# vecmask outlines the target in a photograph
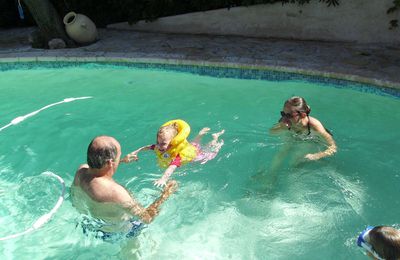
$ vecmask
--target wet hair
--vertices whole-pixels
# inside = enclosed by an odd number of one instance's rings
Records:
[[[169,134],[173,136],[174,138],[178,133],[178,128],[176,123],[172,123],[174,124],[167,125],[160,128],[157,133],[157,137],[161,136],[164,137],[164,136]]]
[[[105,166],[108,161],[111,160],[115,160],[117,156],[117,147],[114,143],[110,142],[103,143],[100,145],[94,145],[94,143],[97,137],[91,141],[91,142],[88,147],[87,154],[87,162],[90,168],[100,169]]]
[[[382,258],[386,260],[400,260],[400,230],[391,227],[385,226],[377,226],[372,229],[369,233],[369,244],[371,244],[374,250]]]
[[[284,106],[289,106],[294,110],[298,112],[303,112],[307,114],[308,116],[311,111],[311,109],[307,104],[304,98],[297,96],[293,96],[295,97],[292,97],[285,102]]]

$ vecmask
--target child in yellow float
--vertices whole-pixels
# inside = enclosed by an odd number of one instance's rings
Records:
[[[142,147],[126,155],[121,161],[127,163],[138,160],[138,153],[141,151],[150,150],[154,150],[157,156],[159,166],[166,169],[162,177],[154,182],[155,185],[159,187],[164,186],[172,173],[176,170],[176,168],[189,162],[199,162],[203,164],[212,159],[217,155],[223,144],[223,139],[218,143],[218,139],[224,132],[224,130],[221,131],[212,135],[213,140],[202,149],[200,145],[201,138],[211,129],[209,128],[203,128],[191,144],[186,139],[190,133],[190,126],[185,121],[177,119],[169,121],[162,125],[158,131],[157,136],[157,144],[150,145]]]

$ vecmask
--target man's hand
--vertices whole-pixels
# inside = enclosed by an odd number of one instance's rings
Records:
[[[137,161],[139,159],[136,152],[132,152],[134,153],[131,153],[127,155],[122,159],[120,161],[122,162],[129,163],[133,161]]]
[[[165,192],[169,194],[170,194],[174,193],[177,189],[178,187],[178,183],[174,180],[172,180],[167,183],[165,188],[164,191]]]
[[[147,209],[148,214],[153,218],[159,214],[159,209],[157,207],[153,206],[149,206]]]
[[[164,184],[165,186],[164,190],[162,192],[161,196],[155,201],[146,209],[147,217],[145,220],[146,223],[150,223],[159,212],[159,208],[164,201],[167,200],[170,195],[176,191],[178,186],[176,181],[172,180],[173,181],[168,181],[168,183]]]
[[[318,153],[314,153],[316,154],[309,154],[305,155],[305,157],[306,159],[314,161],[315,160],[319,160],[321,157],[322,156]]]

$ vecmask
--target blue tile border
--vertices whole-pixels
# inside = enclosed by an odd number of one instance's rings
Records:
[[[16,70],[20,69],[29,70],[72,67],[95,68],[99,69],[104,68],[131,68],[146,69],[168,71],[181,72],[220,78],[251,79],[251,80],[282,81],[305,81],[337,88],[353,89],[361,92],[400,98],[400,90],[392,88],[342,79],[330,78],[317,75],[310,75],[293,72],[289,72],[269,69],[257,68],[236,67],[230,67],[203,65],[174,64],[151,62],[115,62],[109,61],[99,62],[77,61],[38,61],[20,62],[17,61],[13,62],[4,62],[0,63],[0,71]]]

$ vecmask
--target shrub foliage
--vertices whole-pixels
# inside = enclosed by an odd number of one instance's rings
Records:
[[[100,26],[115,22],[126,21],[133,23],[142,20],[152,21],[160,17],[182,14],[186,13],[241,6],[246,6],[260,4],[271,4],[279,2],[283,4],[288,3],[306,4],[312,0],[215,0],[211,1],[207,0],[105,0],[101,1],[91,0],[64,0],[66,8],[70,10],[76,10],[89,16]],[[338,0],[319,0],[319,2],[323,2],[330,6],[335,6],[339,4]],[[61,2],[56,0],[51,0],[54,2]]]
[[[267,4],[280,3],[285,4],[289,3],[306,4],[312,0],[211,0],[118,0],[61,0],[50,0],[62,17],[70,11],[74,11],[78,13],[83,13],[92,19],[99,28],[111,23],[127,21],[133,23],[142,20],[152,21],[160,17],[180,14],[224,8],[228,8],[240,6],[247,6],[261,4]],[[0,27],[8,27],[24,25],[32,25],[35,24],[28,11],[23,4],[23,0],[20,1],[24,7],[26,15],[24,22],[18,19],[17,0],[0,0],[1,11],[0,20]],[[339,4],[339,0],[313,0],[327,4],[329,6],[335,6]]]

